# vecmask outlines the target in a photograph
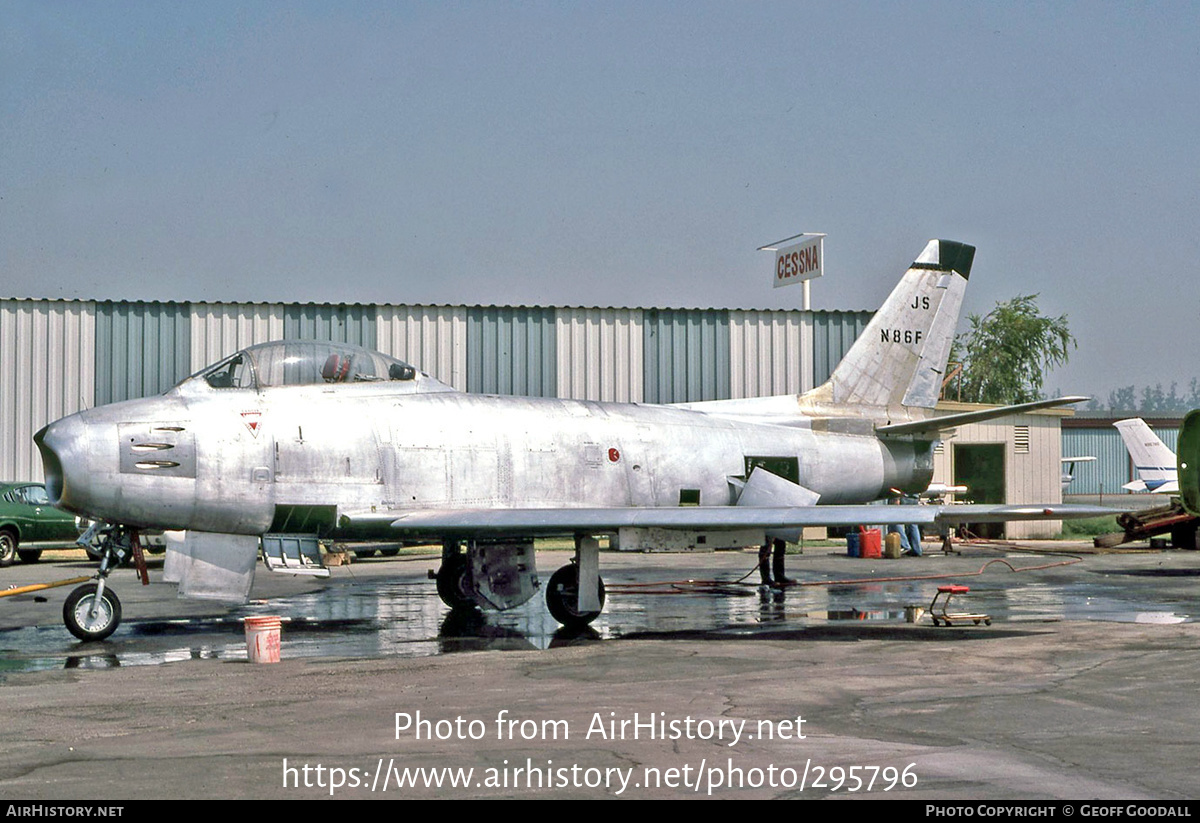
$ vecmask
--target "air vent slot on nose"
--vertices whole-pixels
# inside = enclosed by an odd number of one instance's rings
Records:
[[[120,473],[196,478],[196,455],[195,434],[185,425],[164,421],[149,423],[118,423],[117,427],[120,455]]]
[[[135,452],[160,451],[169,450],[174,448],[174,444],[154,442],[156,443],[135,443],[131,445],[131,450]]]
[[[156,460],[154,461],[140,461],[135,464],[137,468],[145,470],[154,470],[175,468],[181,465],[177,462],[166,460]]]

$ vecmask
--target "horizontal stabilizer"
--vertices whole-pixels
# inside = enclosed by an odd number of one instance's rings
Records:
[[[881,435],[909,435],[933,433],[971,423],[981,422],[1009,415],[1081,402],[1090,399],[1085,396],[1068,396],[1053,399],[980,410],[933,417],[923,420],[877,427],[876,432]]]

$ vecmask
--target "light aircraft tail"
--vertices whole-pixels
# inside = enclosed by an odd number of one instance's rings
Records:
[[[1133,462],[1139,478],[1122,487],[1131,491],[1147,491],[1159,493],[1179,492],[1175,455],[1140,417],[1117,421],[1113,424],[1119,431]]]
[[[950,240],[930,240],[833,373],[830,382],[833,403],[875,406],[905,406],[933,409],[938,400],[976,247]]]

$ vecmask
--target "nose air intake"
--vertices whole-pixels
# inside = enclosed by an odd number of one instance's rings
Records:
[[[58,455],[53,446],[54,434],[52,430],[57,424],[53,423],[44,427],[35,434],[33,439],[38,448],[41,455],[44,470],[46,491],[52,504],[57,505],[62,501],[64,490],[64,480],[62,464]],[[48,438],[52,441],[47,443]]]

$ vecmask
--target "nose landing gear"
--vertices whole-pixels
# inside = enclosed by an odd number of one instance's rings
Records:
[[[76,541],[81,545],[94,549],[101,557],[96,580],[77,587],[68,595],[63,608],[64,623],[71,634],[83,641],[100,641],[110,636],[120,624],[122,614],[120,601],[115,592],[105,586],[109,573],[131,555],[144,585],[148,585],[148,576],[144,558],[136,530],[125,526],[95,523]]]
[[[104,587],[104,581],[102,577],[98,582],[85,584],[74,589],[67,598],[63,607],[63,617],[68,630],[78,639],[86,641],[97,641],[105,639],[115,631],[121,619],[121,604],[115,592]]]

